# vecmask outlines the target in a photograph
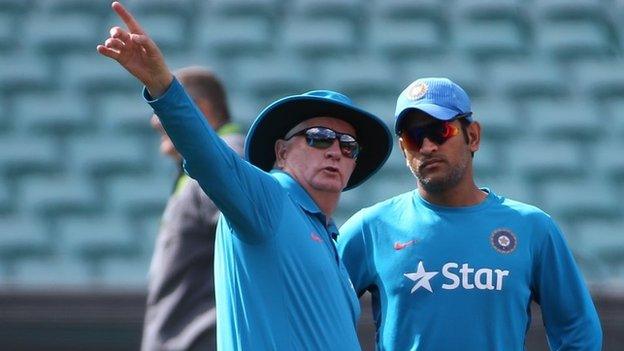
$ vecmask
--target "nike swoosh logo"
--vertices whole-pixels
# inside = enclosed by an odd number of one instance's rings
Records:
[[[395,242],[394,245],[394,249],[398,251],[403,249],[414,244],[415,242],[414,240],[410,240],[408,241],[403,243],[399,242]]]

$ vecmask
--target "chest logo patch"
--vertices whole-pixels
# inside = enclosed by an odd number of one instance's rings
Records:
[[[511,230],[502,228],[504,229],[495,229],[490,236],[490,242],[493,248],[497,251],[504,254],[508,254],[514,251],[517,247],[518,242],[515,234]]]

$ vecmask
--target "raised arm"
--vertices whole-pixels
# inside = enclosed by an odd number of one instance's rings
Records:
[[[110,29],[110,36],[103,45],[96,46],[99,53],[116,61],[144,84],[147,90],[145,96],[161,121],[164,128],[185,161],[185,167],[191,177],[197,180],[203,189],[213,200],[226,217],[242,240],[253,242],[260,241],[273,233],[273,226],[281,215],[281,204],[285,193],[274,178],[241,159],[211,128],[202,114],[180,84],[173,76],[166,64],[163,55],[157,46],[141,27],[137,20],[119,2],[113,2],[112,7],[127,27],[127,31],[117,26]]]

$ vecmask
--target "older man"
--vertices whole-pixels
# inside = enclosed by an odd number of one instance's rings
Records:
[[[339,93],[323,90],[287,97],[275,102],[262,111],[253,124],[246,140],[246,155],[249,162],[242,161],[211,129],[167,67],[159,50],[132,16],[118,3],[113,3],[113,8],[126,24],[129,32],[118,27],[111,28],[111,37],[97,47],[100,53],[115,60],[147,86],[144,93],[177,149],[185,159],[187,172],[194,177],[223,213],[217,232],[215,255],[215,270],[218,328],[217,345],[222,350],[359,350],[355,326],[359,311],[358,300],[334,245],[337,229],[331,217],[343,190],[355,187],[379,169],[388,157],[391,147],[391,133],[380,119],[354,106],[347,97]]]

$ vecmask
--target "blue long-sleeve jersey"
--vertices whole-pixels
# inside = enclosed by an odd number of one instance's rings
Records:
[[[359,304],[345,268],[340,261],[332,238],[338,232],[335,224],[327,219],[304,189],[289,175],[278,171],[267,173],[244,161],[222,141],[210,127],[176,79],[175,79],[165,94],[153,101],[145,90],[144,95],[158,116],[176,148],[184,156],[186,170],[201,186],[223,213],[216,232],[215,259],[215,280],[217,319],[217,342],[219,350],[334,350],[347,351],[360,349],[356,332],[356,322],[359,315]]]
[[[341,227],[338,248],[358,294],[368,290],[372,293],[373,309],[378,329],[377,346],[379,350],[523,350],[527,331],[530,324],[530,304],[533,299],[540,305],[551,350],[600,350],[602,337],[599,319],[587,289],[560,231],[549,216],[535,207],[500,197],[491,192],[481,204],[457,208],[437,206],[426,201],[415,190],[390,199],[358,212]]]

